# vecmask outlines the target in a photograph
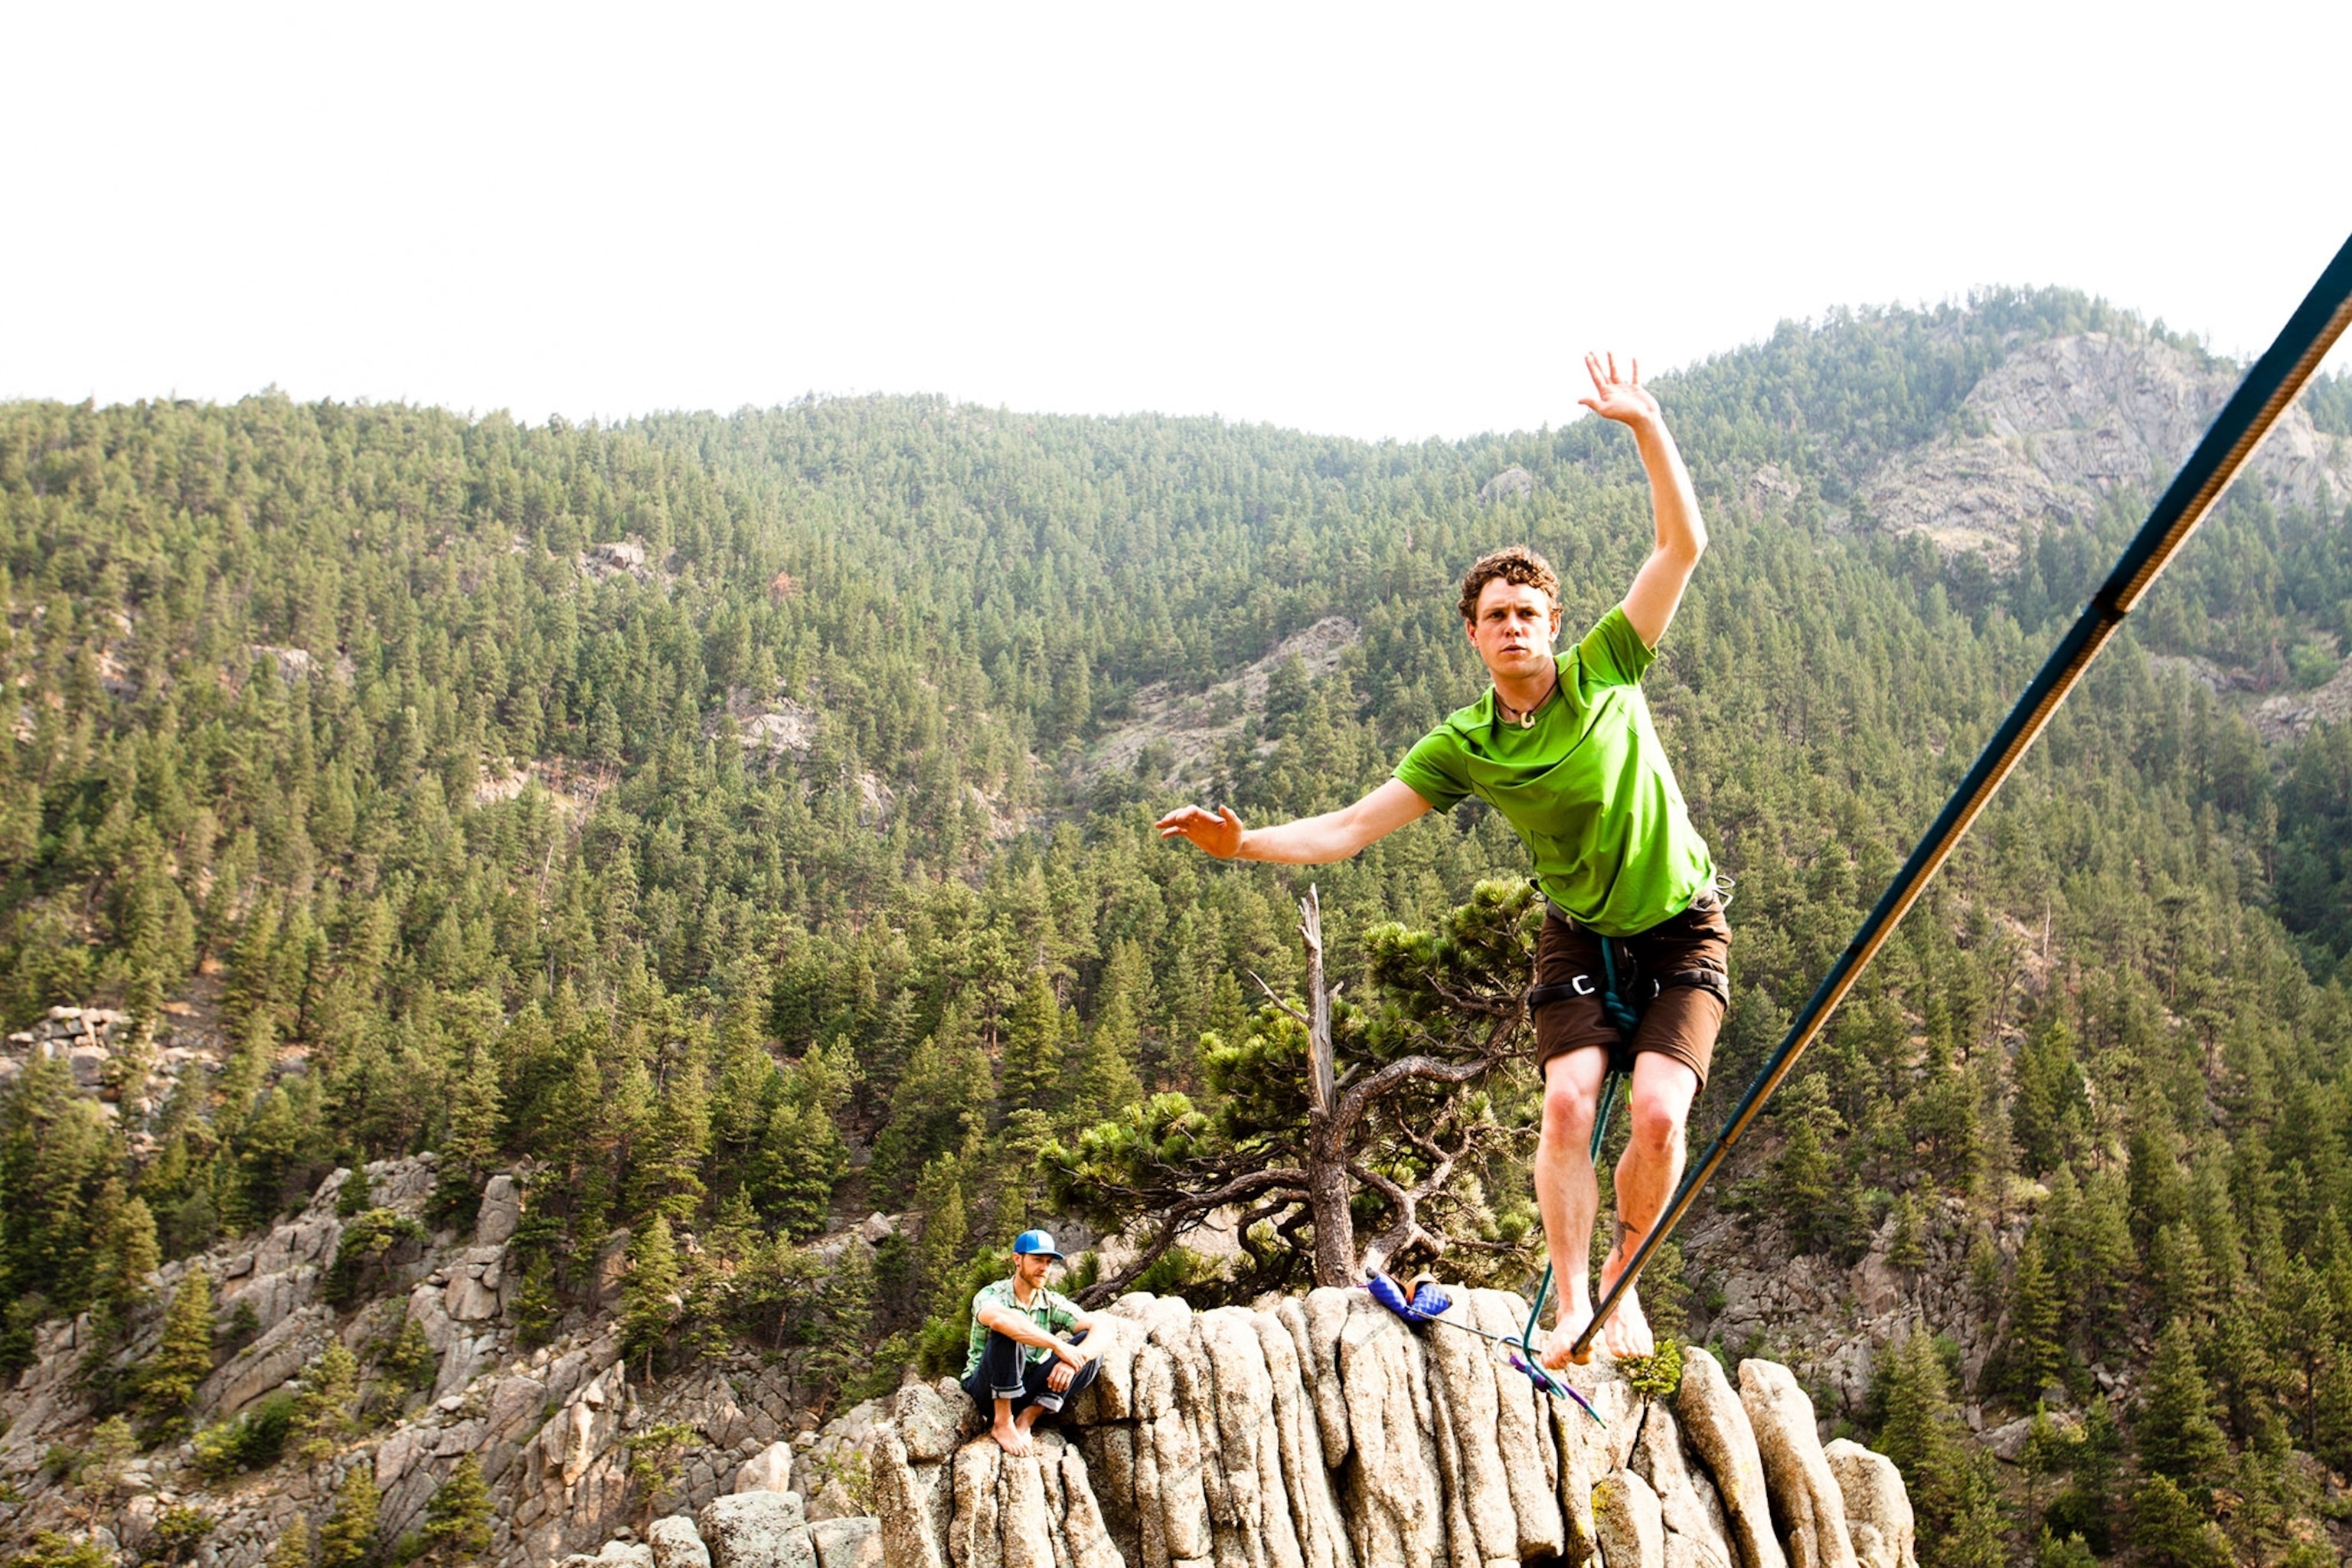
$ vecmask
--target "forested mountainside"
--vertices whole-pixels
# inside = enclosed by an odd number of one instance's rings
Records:
[[[121,1345],[159,1310],[151,1271],[301,1208],[334,1169],[435,1151],[434,1218],[469,1215],[494,1172],[524,1171],[518,1321],[542,1339],[580,1320],[625,1230],[629,1353],[656,1373],[740,1345],[814,1350],[829,1386],[855,1395],[953,1344],[963,1293],[1024,1224],[1119,1217],[1054,1212],[1047,1175],[1100,1122],[1180,1161],[1192,1142],[1252,1136],[1227,1107],[1290,1047],[1250,976],[1295,995],[1303,972],[1292,897],[1318,883],[1338,977],[1367,1008],[1394,1000],[1364,956],[1383,923],[1438,930],[1483,880],[1525,875],[1517,845],[1475,802],[1313,874],[1209,863],[1149,830],[1180,799],[1227,800],[1255,821],[1342,804],[1479,685],[1453,587],[1477,552],[1524,539],[1559,566],[1576,629],[1617,599],[1649,542],[1647,499],[1629,442],[1594,424],[1454,443],[1372,445],[1205,419],[1047,417],[890,396],[583,426],[259,396],[234,405],[0,405],[0,675],[15,696],[0,807],[0,1013],[18,1030],[68,1005],[122,1011],[105,1047],[18,1042],[0,1112],[0,1363],[26,1365],[41,1322],[86,1310],[98,1342]],[[2323,382],[2102,662],[1858,993],[1708,1207],[1709,1234],[1653,1290],[1666,1323],[1708,1333],[1734,1269],[1790,1257],[1967,1271],[1934,1331],[1987,1354],[1883,1358],[1877,1395],[1851,1416],[1907,1467],[1933,1562],[2045,1551],[2182,1562],[2319,1553],[2352,1457],[2352,862],[2351,388]],[[1694,814],[1737,886],[1734,1006],[1696,1123],[1718,1120],[2105,564],[2235,372],[2190,343],[2081,296],[2046,291],[1803,324],[1658,383],[1716,536],[1648,688]],[[1521,1161],[1495,1157],[1459,1187],[1454,1268],[1521,1283],[1534,1224]],[[1304,1280],[1303,1260],[1264,1237],[1170,1253],[1152,1279],[1201,1302]],[[1950,1401],[2062,1415],[2007,1489],[1944,1414]],[[188,1384],[128,1369],[94,1390],[156,1442],[183,1419]],[[870,1209],[914,1215],[858,1268],[826,1269],[808,1244]],[[1523,1148],[1535,1108],[1531,1073],[1478,1107]],[[1951,474],[1970,480],[1963,515],[1935,500]]]

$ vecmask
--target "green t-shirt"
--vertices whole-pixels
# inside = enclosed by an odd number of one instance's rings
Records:
[[[1559,685],[1525,726],[1498,720],[1494,691],[1451,715],[1412,748],[1394,774],[1441,813],[1474,794],[1499,810],[1527,846],[1543,894],[1580,923],[1606,937],[1631,936],[1682,912],[1714,877],[1710,851],[1693,826],[1638,682],[1654,657],[1618,606],[1604,616],[1579,644],[1559,656]]]
[[[991,1282],[974,1294],[967,1359],[962,1376],[969,1379],[980,1367],[990,1331],[980,1320],[982,1307],[993,1304],[1027,1316],[1040,1330],[1054,1335],[1073,1325],[1080,1310],[1066,1298],[1041,1285],[1025,1307],[1015,1297],[1013,1281],[1010,1277]],[[1039,1363],[1055,1353],[1039,1346],[1023,1345],[1024,1365]]]

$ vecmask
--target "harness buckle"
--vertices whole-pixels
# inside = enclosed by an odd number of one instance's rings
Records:
[[[1580,997],[1591,995],[1595,994],[1596,989],[1590,976],[1585,973],[1573,976],[1570,983],[1571,992]]]

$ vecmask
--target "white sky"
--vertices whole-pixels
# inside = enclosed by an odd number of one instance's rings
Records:
[[[1370,437],[1453,436],[1573,418],[1583,348],[1615,345],[1657,368],[1689,363],[1841,303],[1936,301],[1987,283],[2061,283],[2101,294],[2242,355],[2260,349],[2352,228],[2352,5],[77,5],[5,0],[0,139],[15,174],[0,233],[0,396],[233,398],[274,382],[299,397],[406,399],[539,419],[781,403],[806,392],[924,391],[1036,411],[1213,413]]]

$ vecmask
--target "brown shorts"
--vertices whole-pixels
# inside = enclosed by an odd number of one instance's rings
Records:
[[[1534,974],[1536,987],[1565,984],[1588,975],[1595,994],[1566,996],[1534,1009],[1538,1072],[1556,1056],[1592,1046],[1611,1050],[1612,1065],[1629,1070],[1639,1052],[1658,1051],[1691,1068],[1704,1087],[1725,1009],[1723,995],[1700,984],[1668,984],[1652,995],[1652,986],[1681,973],[1705,970],[1727,977],[1728,929],[1719,898],[1712,888],[1703,890],[1684,912],[1617,943],[1621,957],[1630,955],[1633,968],[1632,998],[1642,1020],[1629,1048],[1602,1007],[1597,989],[1604,971],[1598,936],[1549,910],[1539,935]]]

